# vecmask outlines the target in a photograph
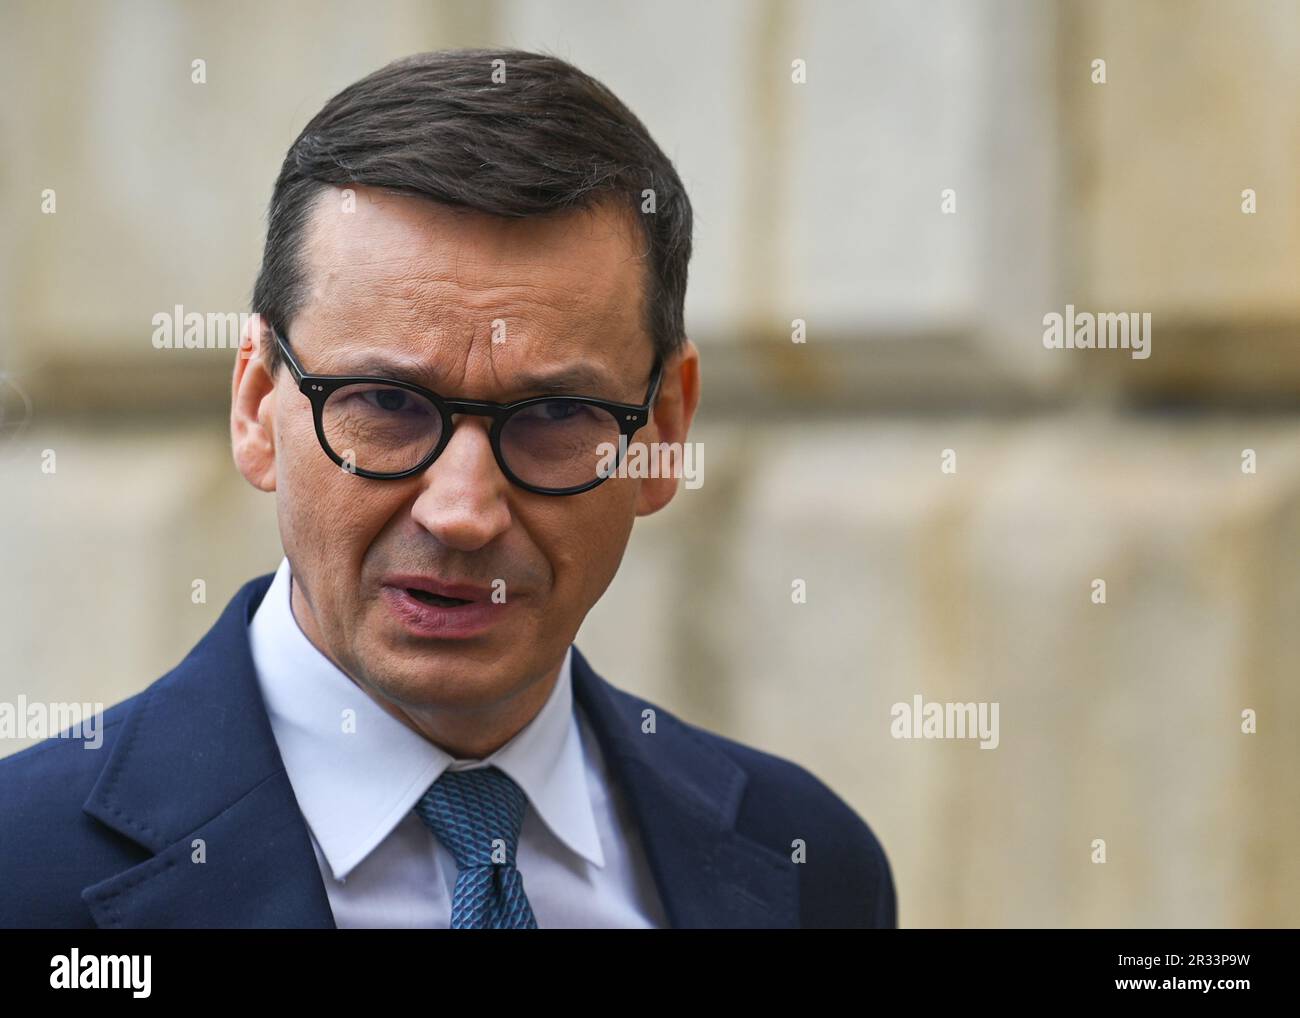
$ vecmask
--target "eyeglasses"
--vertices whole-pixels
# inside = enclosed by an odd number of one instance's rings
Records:
[[[306,373],[289,347],[288,338],[273,328],[275,340],[301,392],[312,402],[316,435],[327,457],[350,473],[373,479],[402,479],[422,472],[436,460],[451,439],[454,413],[492,417],[489,436],[495,458],[504,475],[513,483],[531,492],[549,495],[573,495],[595,488],[615,471],[632,436],[647,423],[662,375],[662,359],[657,355],[645,403],[633,405],[580,396],[542,396],[508,403],[446,398],[416,384],[402,380],[370,376],[319,375]]]

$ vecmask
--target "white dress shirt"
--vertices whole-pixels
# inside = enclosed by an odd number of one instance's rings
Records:
[[[528,800],[515,859],[539,927],[592,928],[665,927],[667,920],[643,854],[636,824],[608,773],[598,743],[572,693],[570,646],[553,691],[539,713],[513,738],[484,760],[457,760],[385,711],[308,640],[291,611],[291,567],[286,556],[249,626],[252,656],[276,741],[309,831],[337,927],[448,928],[456,873],[456,861],[412,809],[444,769],[496,765],[522,788]]]

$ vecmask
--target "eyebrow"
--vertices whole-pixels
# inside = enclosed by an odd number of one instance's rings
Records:
[[[602,370],[586,363],[576,363],[555,368],[521,372],[511,377],[509,391],[526,394],[547,395],[590,395],[613,391],[617,388]],[[417,361],[372,354],[346,363],[332,373],[385,377],[423,385],[451,399],[454,395],[431,383],[430,370],[427,364]]]

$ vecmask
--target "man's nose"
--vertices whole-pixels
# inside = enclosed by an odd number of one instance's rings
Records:
[[[511,518],[507,494],[510,483],[501,471],[493,453],[489,435],[491,420],[485,417],[455,414],[453,418],[454,429],[446,447],[422,476],[422,489],[412,508],[413,518],[442,543],[462,551],[473,551],[487,544],[510,526]]]

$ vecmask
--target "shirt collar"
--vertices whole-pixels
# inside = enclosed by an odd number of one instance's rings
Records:
[[[605,864],[588,787],[584,754],[574,712],[571,675],[572,645],[567,649],[555,686],[539,713],[507,743],[483,760],[458,760],[389,714],[310,642],[299,626],[290,606],[291,568],[286,555],[249,626],[250,645],[261,691],[286,770],[300,807],[337,880],[342,879],[374,850],[407,814],[444,770],[496,765],[520,786],[545,825],[572,851],[600,868]]]

